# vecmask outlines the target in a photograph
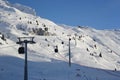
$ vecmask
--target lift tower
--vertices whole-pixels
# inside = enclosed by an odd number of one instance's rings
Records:
[[[28,66],[27,61],[27,45],[28,43],[32,44],[36,43],[33,41],[34,37],[18,37],[18,39],[19,41],[15,43],[22,45],[20,44],[24,44],[25,48],[23,47],[18,49],[20,49],[18,52],[20,53],[22,51],[24,55],[25,52],[25,56],[24,69],[24,80],[28,80],[28,68],[27,64]]]

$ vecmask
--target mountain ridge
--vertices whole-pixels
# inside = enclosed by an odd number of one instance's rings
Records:
[[[76,79],[85,80],[119,80],[120,76],[120,59],[119,61],[120,55],[119,51],[120,49],[120,31],[118,30],[97,30],[93,28],[80,26],[74,27],[68,27],[65,25],[58,25],[51,21],[47,19],[45,19],[35,15],[36,14],[26,12],[22,10],[20,10],[22,5],[17,8],[11,4],[6,1],[0,0],[0,54],[0,62],[2,62],[0,65],[0,79],[3,80],[7,80],[8,78],[11,80],[22,80],[24,75],[23,76],[24,69],[23,71],[24,63],[24,55],[18,54],[18,48],[22,46],[15,43],[19,40],[16,38],[21,37],[35,37],[34,39],[36,43],[37,44],[29,44],[28,47],[28,62],[29,80],[78,80]],[[69,67],[68,62],[69,57],[68,53],[69,38],[71,38],[70,44],[71,48],[71,59],[72,63],[71,67]],[[54,50],[58,45],[58,52],[57,54]],[[29,8],[27,6],[25,10]]]

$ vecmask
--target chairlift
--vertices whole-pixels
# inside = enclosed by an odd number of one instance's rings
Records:
[[[20,54],[24,54],[24,47],[19,47],[18,52]]]
[[[58,49],[56,49],[58,48],[54,49],[55,53],[58,53]]]
[[[69,41],[71,41],[71,38],[69,38]]]
[[[64,44],[63,40],[61,43],[62,44]]]

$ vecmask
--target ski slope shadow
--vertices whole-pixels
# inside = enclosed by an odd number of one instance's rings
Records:
[[[120,71],[108,70],[96,68],[88,67],[89,66],[84,66],[72,63],[71,67],[67,64],[69,63],[59,60],[51,59],[51,61],[49,62],[32,61],[28,61],[28,80],[120,80]],[[0,56],[0,80],[24,80],[24,59],[16,57],[10,56]]]

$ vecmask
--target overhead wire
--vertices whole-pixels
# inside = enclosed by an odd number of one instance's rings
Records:
[[[0,47],[0,49],[7,48],[11,47],[18,46],[17,44],[15,45],[11,45],[3,47]]]
[[[57,54],[67,62],[68,62],[70,61],[59,53]]]

